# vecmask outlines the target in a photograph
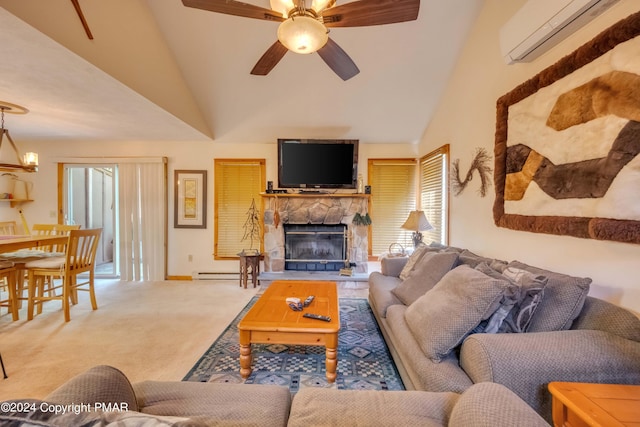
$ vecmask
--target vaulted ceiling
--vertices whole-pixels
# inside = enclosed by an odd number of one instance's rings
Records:
[[[22,105],[31,111],[25,115],[7,115],[4,121],[14,137],[35,140],[183,140],[227,142],[272,142],[279,137],[328,138],[356,138],[367,143],[414,143],[420,139],[438,103],[468,33],[482,5],[482,0],[422,0],[417,21],[379,26],[331,29],[331,38],[349,54],[361,72],[346,82],[334,74],[317,54],[300,55],[289,52],[267,76],[250,76],[252,67],[276,39],[277,23],[214,13],[185,7],[180,0],[78,0],[94,39],[90,41],[70,0],[0,0],[0,100]],[[269,8],[269,0],[247,0],[254,5]]]

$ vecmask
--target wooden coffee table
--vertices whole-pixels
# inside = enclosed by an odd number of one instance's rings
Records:
[[[554,426],[572,426],[576,427],[591,426],[640,426],[640,385],[627,385],[561,382],[551,382],[548,387],[553,397],[552,408]]]
[[[315,281],[274,281],[239,323],[240,361],[240,374],[245,380],[252,373],[252,364],[251,343],[266,343],[300,345],[320,345],[326,347],[326,379],[332,383],[336,380],[338,334],[340,327],[337,287],[335,282]],[[296,297],[303,301],[311,294],[315,297],[312,303],[301,311],[293,311],[286,303],[286,297]],[[312,313],[331,317],[331,321],[327,322],[303,317],[303,313]]]

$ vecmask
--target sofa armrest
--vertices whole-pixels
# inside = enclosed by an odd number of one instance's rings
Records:
[[[381,273],[386,276],[399,277],[401,272],[408,261],[410,257],[383,257],[381,260]]]
[[[528,405],[514,393],[500,384],[484,382],[476,384],[465,391],[458,400],[452,412],[448,427],[465,427],[469,426],[480,427],[509,427],[516,426],[539,427],[549,427],[548,423]]]
[[[569,330],[565,331],[516,334],[475,334],[468,337],[463,343],[460,354],[460,365],[474,382],[495,382],[504,385],[514,392],[548,420],[551,421],[551,398],[546,387],[550,381],[563,381],[628,384],[640,383],[640,343],[601,331],[587,330]]]
[[[117,404],[121,407],[133,411],[138,411],[138,407],[136,397],[132,386],[124,373],[114,367],[103,365],[98,365],[74,377],[63,384],[47,396],[44,400],[48,402],[63,404],[78,404],[85,403],[93,405],[97,402],[108,404]]]
[[[573,322],[571,329],[588,329],[605,331],[623,338],[635,341],[640,342],[640,319],[629,310],[597,298],[587,296],[582,310],[579,316]]]

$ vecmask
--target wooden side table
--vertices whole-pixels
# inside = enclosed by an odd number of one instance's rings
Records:
[[[251,275],[251,279],[254,289],[258,283],[259,286],[258,276],[260,271],[259,262],[260,264],[261,254],[258,252],[247,252],[243,251],[238,253],[240,264],[240,287],[244,286],[245,290],[247,287],[247,285],[249,274]]]
[[[640,426],[640,385],[595,384],[591,383],[551,382],[548,387],[553,397],[552,406],[553,421],[555,427],[564,426],[578,427],[589,426]]]

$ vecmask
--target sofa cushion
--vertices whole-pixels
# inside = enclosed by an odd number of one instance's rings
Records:
[[[141,412],[154,415],[188,417],[192,420],[206,423],[210,425],[219,425],[286,426],[291,404],[291,394],[288,388],[273,385],[162,381],[146,381],[133,384]]]
[[[417,247],[409,257],[407,261],[399,275],[400,280],[406,280],[409,276],[420,260],[427,252],[427,246],[422,245],[422,246]]]
[[[137,411],[138,407],[136,397],[131,384],[126,376],[119,370],[113,367],[105,365],[98,365],[74,377],[57,388],[45,398],[46,401],[63,404],[77,404],[83,402],[101,402],[107,404],[116,404],[120,405],[125,404],[128,410]]]
[[[449,415],[453,409],[459,397],[457,393],[439,393],[419,391],[340,390],[316,388],[303,388],[294,396],[288,427],[327,426],[388,426],[392,425],[436,427],[448,425]]]
[[[457,355],[453,352],[437,363],[425,356],[407,323],[405,314],[408,307],[404,305],[393,305],[387,311],[387,317],[380,327],[386,327],[389,347],[395,351],[399,359],[396,363],[403,370],[410,379],[404,384],[410,389],[441,392],[443,391],[462,392],[473,384],[469,377],[460,367]]]
[[[531,321],[528,332],[536,332],[553,331],[570,329],[575,318],[580,314],[592,280],[588,278],[575,277],[530,266],[517,260],[509,263],[508,268],[520,269],[547,277],[548,281],[545,290],[545,296],[538,306],[536,314]]]
[[[387,308],[392,305],[403,304],[391,291],[401,283],[401,280],[397,277],[384,275],[379,272],[372,272],[369,277],[369,298],[372,309],[376,311],[376,315],[382,318],[386,317]]]
[[[438,283],[446,273],[450,271],[457,261],[459,255],[454,252],[426,252],[420,259],[407,278],[395,288],[392,291],[395,296],[406,305],[410,305]]]
[[[515,299],[503,301],[500,308],[491,316],[488,322],[489,326],[480,332],[493,333],[497,332],[518,333],[526,332],[539,304],[544,296],[544,289],[548,280],[545,276],[537,275],[520,269],[508,268],[501,273],[488,266],[484,262],[477,265],[476,269],[494,278],[511,281],[517,287],[518,291]]]
[[[410,329],[424,353],[430,359],[437,362],[441,360],[463,341],[466,336],[484,320],[488,319],[498,308],[505,295],[513,294],[514,286],[511,282],[490,277],[485,274],[466,265],[462,265],[447,273],[437,285],[406,309],[405,316]]]
[[[466,427],[470,425],[477,427],[516,426],[541,427],[549,427],[546,421],[513,392],[500,384],[486,382],[475,384],[462,394],[452,412],[449,427]]]
[[[380,271],[383,275],[398,278],[404,267],[410,258],[406,256],[398,256],[394,257],[390,256],[383,256],[380,261],[381,270]]]

